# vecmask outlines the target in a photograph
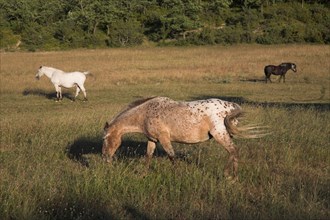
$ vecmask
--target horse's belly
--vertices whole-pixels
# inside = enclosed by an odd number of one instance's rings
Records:
[[[195,143],[203,142],[210,139],[209,130],[208,128],[203,126],[201,126],[194,128],[190,128],[186,129],[182,128],[177,130],[172,130],[171,135],[171,140],[175,142],[190,143],[190,144]]]
[[[75,83],[68,83],[64,82],[63,84],[63,82],[59,85],[62,87],[67,88],[71,88],[75,86]]]

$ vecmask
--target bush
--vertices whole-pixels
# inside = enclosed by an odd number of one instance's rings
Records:
[[[109,39],[107,41],[107,45],[110,46],[118,47],[125,46],[132,46],[142,44],[143,40],[143,36],[141,24],[137,21],[132,20],[130,21],[124,21],[120,20],[112,25],[111,30],[112,30],[109,35]]]
[[[145,38],[163,45],[186,45],[193,44],[197,45],[216,44],[253,43],[268,44],[293,43],[330,43],[330,10],[325,1],[317,1],[318,3],[311,4],[312,1],[305,1],[303,8],[300,1],[276,1],[276,4],[259,0],[239,1],[194,1],[177,0],[173,1],[141,1],[137,0],[125,1],[115,1],[105,5],[103,0],[81,1],[77,6],[77,1],[71,1],[51,0],[46,4],[39,0],[5,0],[0,2],[0,32],[1,48],[13,47],[20,39],[24,48],[34,51],[40,49],[52,50],[84,47],[88,48],[101,47],[124,47],[142,44]]]
[[[20,36],[13,33],[11,29],[5,27],[1,27],[0,30],[0,48],[4,48],[9,49],[15,48],[17,43],[20,41]]]

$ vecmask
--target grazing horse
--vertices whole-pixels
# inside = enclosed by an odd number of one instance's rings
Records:
[[[171,141],[190,144],[203,142],[213,138],[226,149],[229,154],[229,158],[223,174],[227,177],[236,179],[237,175],[238,161],[238,151],[232,140],[233,136],[248,138],[256,138],[264,135],[257,131],[255,127],[247,126],[239,128],[237,126],[238,122],[237,118],[242,115],[242,110],[238,104],[225,101],[218,99],[211,99],[187,102],[182,102],[174,101],[166,97],[154,97],[136,101],[132,103],[125,109],[112,119],[110,123],[106,122],[104,128],[104,132],[102,153],[103,157],[107,162],[111,162],[114,155],[121,143],[121,139],[124,134],[133,132],[142,133],[148,138],[147,149],[147,166],[148,168],[156,146],[156,142],[160,142],[172,162],[174,162],[175,153],[172,146]],[[231,170],[233,170],[233,175],[230,175]]]
[[[268,79],[271,83],[272,82],[270,78],[271,74],[276,75],[280,75],[279,82],[280,82],[283,77],[283,83],[285,83],[285,75],[287,71],[291,69],[291,70],[295,72],[297,71],[296,66],[294,63],[283,63],[278,66],[273,65],[269,65],[265,66],[264,71],[266,78],[265,76],[266,84]]]
[[[43,66],[40,66],[36,75],[36,78],[39,80],[41,76],[45,74],[51,81],[54,85],[56,90],[57,100],[57,101],[62,100],[62,94],[61,87],[69,88],[76,87],[76,92],[75,96],[73,100],[73,102],[78,95],[81,89],[84,95],[84,101],[87,101],[86,91],[84,85],[85,79],[86,81],[86,75],[90,73],[88,72],[69,72],[67,73],[61,70],[55,68]]]

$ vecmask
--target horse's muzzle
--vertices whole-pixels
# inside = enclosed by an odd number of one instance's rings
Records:
[[[39,81],[40,77],[38,75],[35,77],[37,81],[38,79]]]

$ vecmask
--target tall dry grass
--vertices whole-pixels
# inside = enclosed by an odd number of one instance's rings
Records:
[[[96,50],[82,50],[59,52],[21,53],[1,53],[2,89],[14,91],[16,86],[25,87],[36,87],[33,76],[40,65],[52,66],[67,71],[73,71],[78,70],[82,71],[89,70],[95,75],[95,80],[90,82],[92,88],[99,89],[106,88],[110,85],[145,83],[160,83],[167,81],[200,82],[200,80],[214,82],[220,82],[244,80],[264,80],[263,67],[268,64],[279,64],[283,62],[295,62],[298,67],[298,74],[289,72],[286,79],[291,83],[319,83],[328,88],[329,83],[329,58],[330,50],[328,45],[287,45],[271,46],[241,45],[228,47],[221,46],[207,47],[177,48],[143,48]]]

